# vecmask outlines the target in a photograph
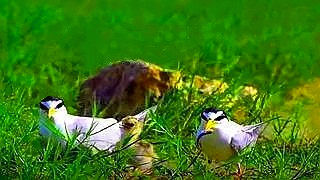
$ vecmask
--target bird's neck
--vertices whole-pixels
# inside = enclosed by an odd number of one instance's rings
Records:
[[[69,114],[65,113],[58,113],[53,116],[54,123],[58,129],[59,129],[64,133],[66,132],[66,128],[71,124],[73,123],[73,119],[71,118]]]

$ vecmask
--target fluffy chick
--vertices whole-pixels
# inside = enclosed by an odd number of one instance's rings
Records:
[[[129,143],[134,143],[132,147],[135,151],[135,153],[134,162],[136,166],[142,173],[147,174],[151,174],[152,172],[152,165],[153,159],[157,157],[156,153],[154,151],[153,145],[144,140],[137,141],[143,129],[143,125],[144,125],[143,121],[139,121],[138,117],[132,116],[128,116],[122,119],[122,124],[124,128],[125,135],[131,137]]]

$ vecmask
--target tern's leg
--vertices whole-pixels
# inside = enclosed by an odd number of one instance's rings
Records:
[[[241,167],[240,163],[237,163],[238,168],[236,174],[235,172],[234,176],[236,180],[241,180],[243,178],[244,172],[245,170]]]

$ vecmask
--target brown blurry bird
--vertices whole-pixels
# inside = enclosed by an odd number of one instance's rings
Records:
[[[179,80],[180,76],[180,72],[172,72],[166,71],[159,67],[158,66],[140,61],[123,61],[114,64],[101,70],[97,75],[85,81],[81,86],[78,101],[80,115],[85,116],[91,116],[93,107],[96,103],[98,112],[100,112],[99,117],[110,117],[121,118],[138,113],[145,108],[145,103],[149,101],[149,102],[162,96],[168,90],[175,86],[175,85]]]

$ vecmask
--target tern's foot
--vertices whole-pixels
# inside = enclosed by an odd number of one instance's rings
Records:
[[[237,171],[238,172],[234,173],[234,178],[235,180],[239,180],[243,179],[243,174],[244,176],[245,169],[242,168],[239,162],[238,165]]]

